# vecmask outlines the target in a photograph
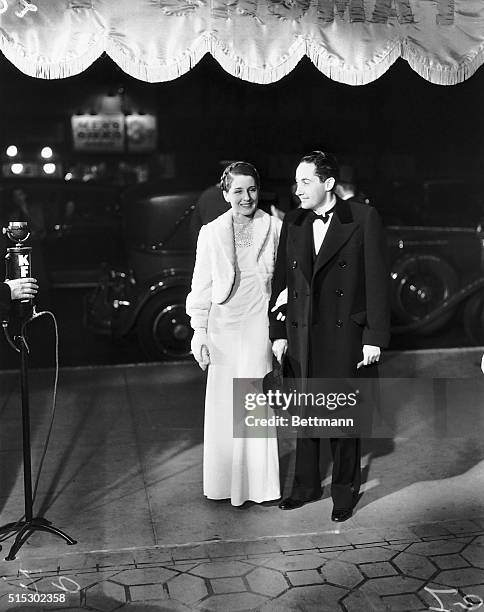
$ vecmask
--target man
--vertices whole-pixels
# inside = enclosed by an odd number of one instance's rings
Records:
[[[273,342],[273,351],[278,361],[287,352],[285,361],[291,376],[297,379],[356,377],[366,367],[366,376],[377,376],[377,365],[381,349],[389,343],[389,279],[384,231],[376,210],[365,204],[339,198],[333,193],[338,177],[338,165],[333,156],[316,150],[301,159],[296,171],[297,195],[301,202],[301,207],[288,213],[283,222],[273,282],[273,290],[270,306],[270,337]],[[351,517],[360,487],[360,440],[352,438],[330,438],[333,466],[331,493],[333,500],[332,520],[342,522]],[[320,438],[297,438],[295,470],[292,493],[278,505],[283,510],[294,509],[321,497],[321,476],[319,472]],[[277,298],[287,293],[285,322]]]

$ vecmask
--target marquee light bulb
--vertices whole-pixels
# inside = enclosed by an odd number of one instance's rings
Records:
[[[56,169],[56,164],[52,163],[47,163],[43,165],[43,169],[44,173],[50,175],[55,173]]]
[[[18,175],[22,173],[24,169],[24,167],[22,163],[15,163],[11,165],[11,172],[16,175]]]
[[[42,148],[41,153],[41,157],[45,159],[50,159],[53,155],[53,151],[51,147],[47,146],[46,146]]]
[[[17,146],[13,145],[9,145],[6,150],[6,152],[7,156],[11,157],[15,157],[18,153],[18,150]]]

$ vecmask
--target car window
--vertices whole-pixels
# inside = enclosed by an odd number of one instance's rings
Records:
[[[484,184],[461,181],[426,181],[421,183],[393,183],[384,189],[375,203],[383,218],[385,225],[456,227],[476,227],[484,217]]]
[[[463,227],[475,227],[484,216],[484,185],[461,181],[463,182],[431,182],[426,185],[426,220],[436,219],[437,225]]]

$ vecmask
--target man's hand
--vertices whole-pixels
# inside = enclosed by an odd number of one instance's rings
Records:
[[[287,343],[288,345],[287,339],[275,339],[272,344],[272,351],[277,360],[281,365],[282,359],[287,350]]]
[[[205,329],[196,329],[192,338],[191,345],[191,350],[194,357],[202,370],[206,370],[206,369],[211,362],[210,359],[210,355],[207,342],[207,335]]]
[[[20,278],[22,279],[6,280],[5,283],[10,286],[11,296],[12,300],[23,300],[30,299],[34,298],[38,291],[38,287],[37,280],[33,278]]]
[[[380,358],[381,351],[380,347],[371,345],[363,345],[363,360],[357,364],[357,369],[361,369],[359,367],[371,365],[378,362]]]
[[[286,305],[288,300],[288,291],[286,287],[278,296],[274,305],[271,309],[271,312],[275,312],[282,306]],[[284,321],[286,318],[285,314],[281,311],[276,315],[276,320],[280,321]]]

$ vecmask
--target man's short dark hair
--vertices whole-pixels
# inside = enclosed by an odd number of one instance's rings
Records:
[[[303,157],[302,157],[299,163],[313,163],[315,166],[315,174],[319,177],[322,183],[323,182],[332,176],[337,182],[339,178],[339,166],[337,160],[332,154],[321,151],[313,151]]]

